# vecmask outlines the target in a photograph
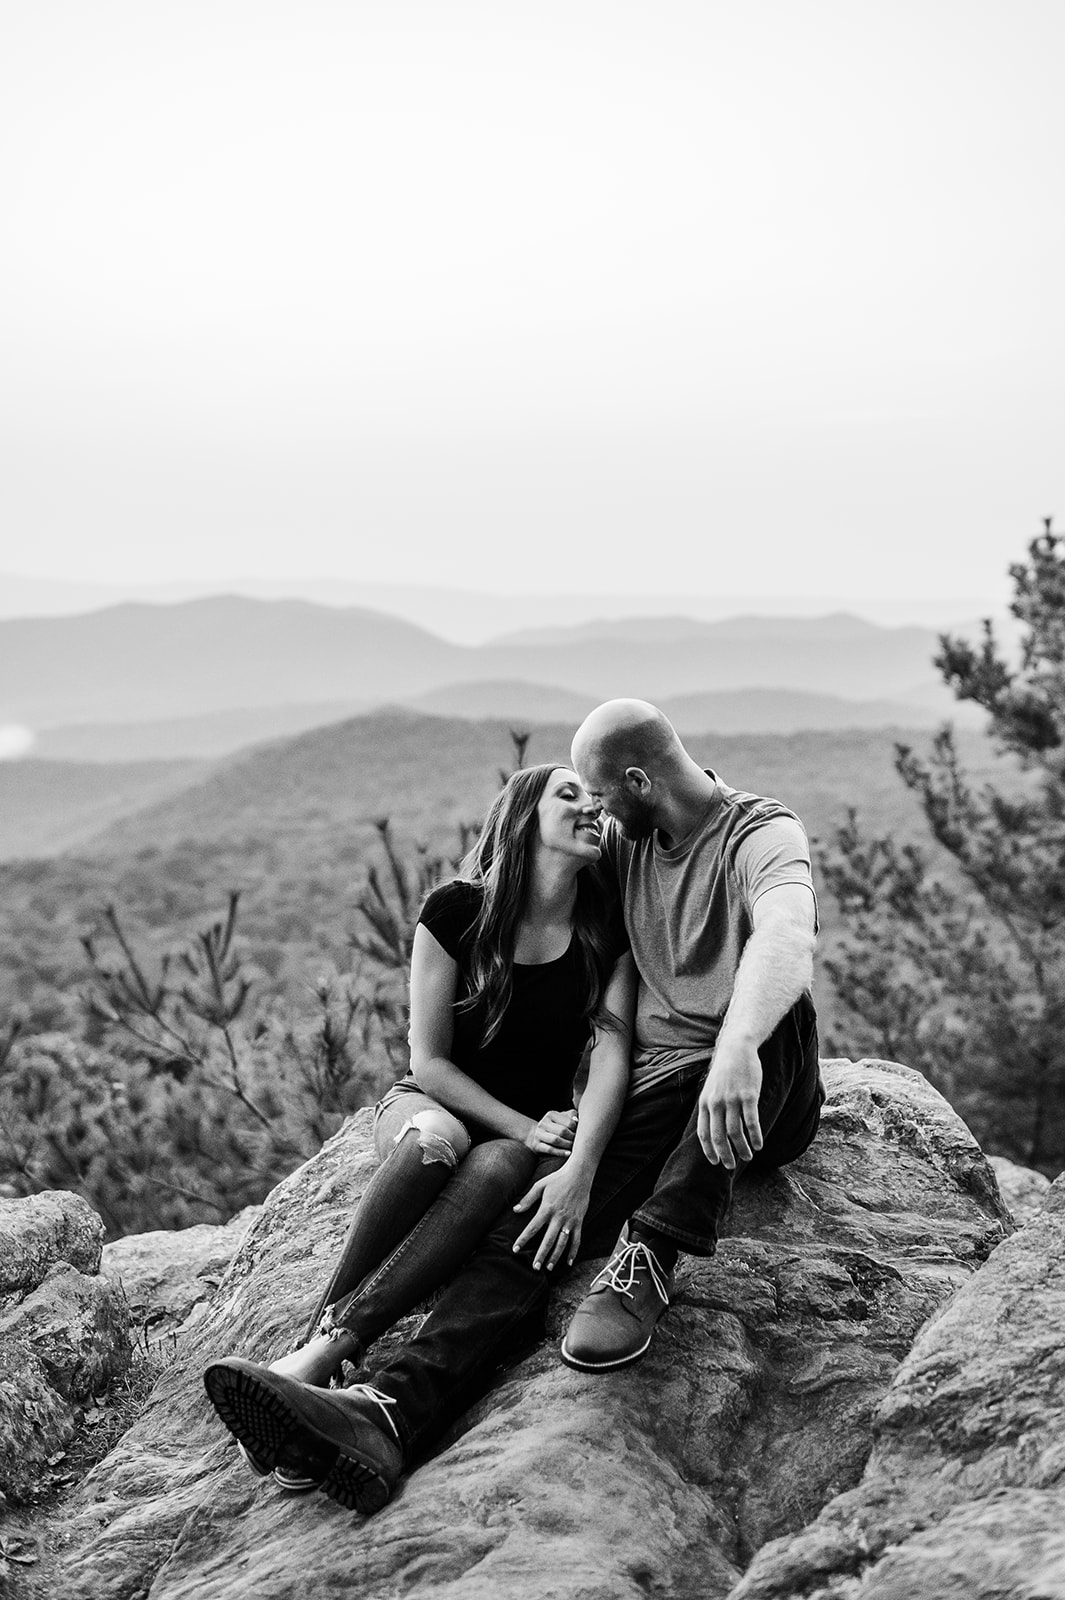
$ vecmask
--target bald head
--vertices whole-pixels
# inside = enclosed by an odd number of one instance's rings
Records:
[[[630,840],[645,838],[656,832],[664,843],[684,836],[706,807],[716,785],[689,755],[668,719],[651,703],[634,699],[614,699],[599,706],[583,721],[572,742],[571,760],[584,785]]]
[[[672,725],[660,710],[648,702],[635,699],[615,699],[598,706],[583,722],[572,740],[571,757],[577,770],[581,771],[581,761],[604,776],[619,779],[629,767],[638,767],[652,777],[665,774],[684,762],[686,753]]]

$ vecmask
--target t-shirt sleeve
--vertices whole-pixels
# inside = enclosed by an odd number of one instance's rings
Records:
[[[734,867],[741,884],[748,907],[752,909],[757,899],[769,889],[785,884],[799,883],[809,887],[814,905],[815,929],[818,925],[817,899],[813,879],[809,844],[805,830],[797,818],[778,816],[766,820],[748,831],[736,847]]]
[[[473,929],[479,911],[480,894],[474,885],[457,880],[435,887],[425,899],[417,921],[425,926],[451,958],[459,962],[464,943]]]

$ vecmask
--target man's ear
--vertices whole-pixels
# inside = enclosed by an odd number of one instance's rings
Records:
[[[624,776],[626,784],[635,791],[645,796],[651,790],[651,781],[644,770],[634,766],[626,768]]]

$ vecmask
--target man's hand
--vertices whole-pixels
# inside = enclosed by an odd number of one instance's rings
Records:
[[[551,1271],[562,1259],[572,1266],[577,1254],[583,1222],[590,1196],[591,1182],[586,1172],[573,1161],[567,1161],[551,1173],[535,1182],[513,1209],[520,1214],[538,1204],[538,1209],[512,1247],[517,1253],[539,1233],[543,1234],[533,1262],[537,1271],[545,1266]]]
[[[758,1114],[758,1106],[763,1074],[757,1047],[745,1041],[730,1041],[724,1033],[719,1039],[710,1070],[698,1099],[698,1135],[701,1146],[709,1162],[733,1169],[739,1161],[747,1163],[763,1144]]]

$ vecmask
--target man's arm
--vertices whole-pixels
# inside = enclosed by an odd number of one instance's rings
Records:
[[[815,925],[815,900],[809,888],[796,882],[767,889],[755,902],[752,913],[754,927],[739,964],[729,1006],[716,1044],[710,1069],[699,1098],[698,1137],[709,1162],[733,1169],[737,1160],[748,1161],[763,1144],[757,1109],[763,1078],[758,1049],[802,993],[811,986]]]

